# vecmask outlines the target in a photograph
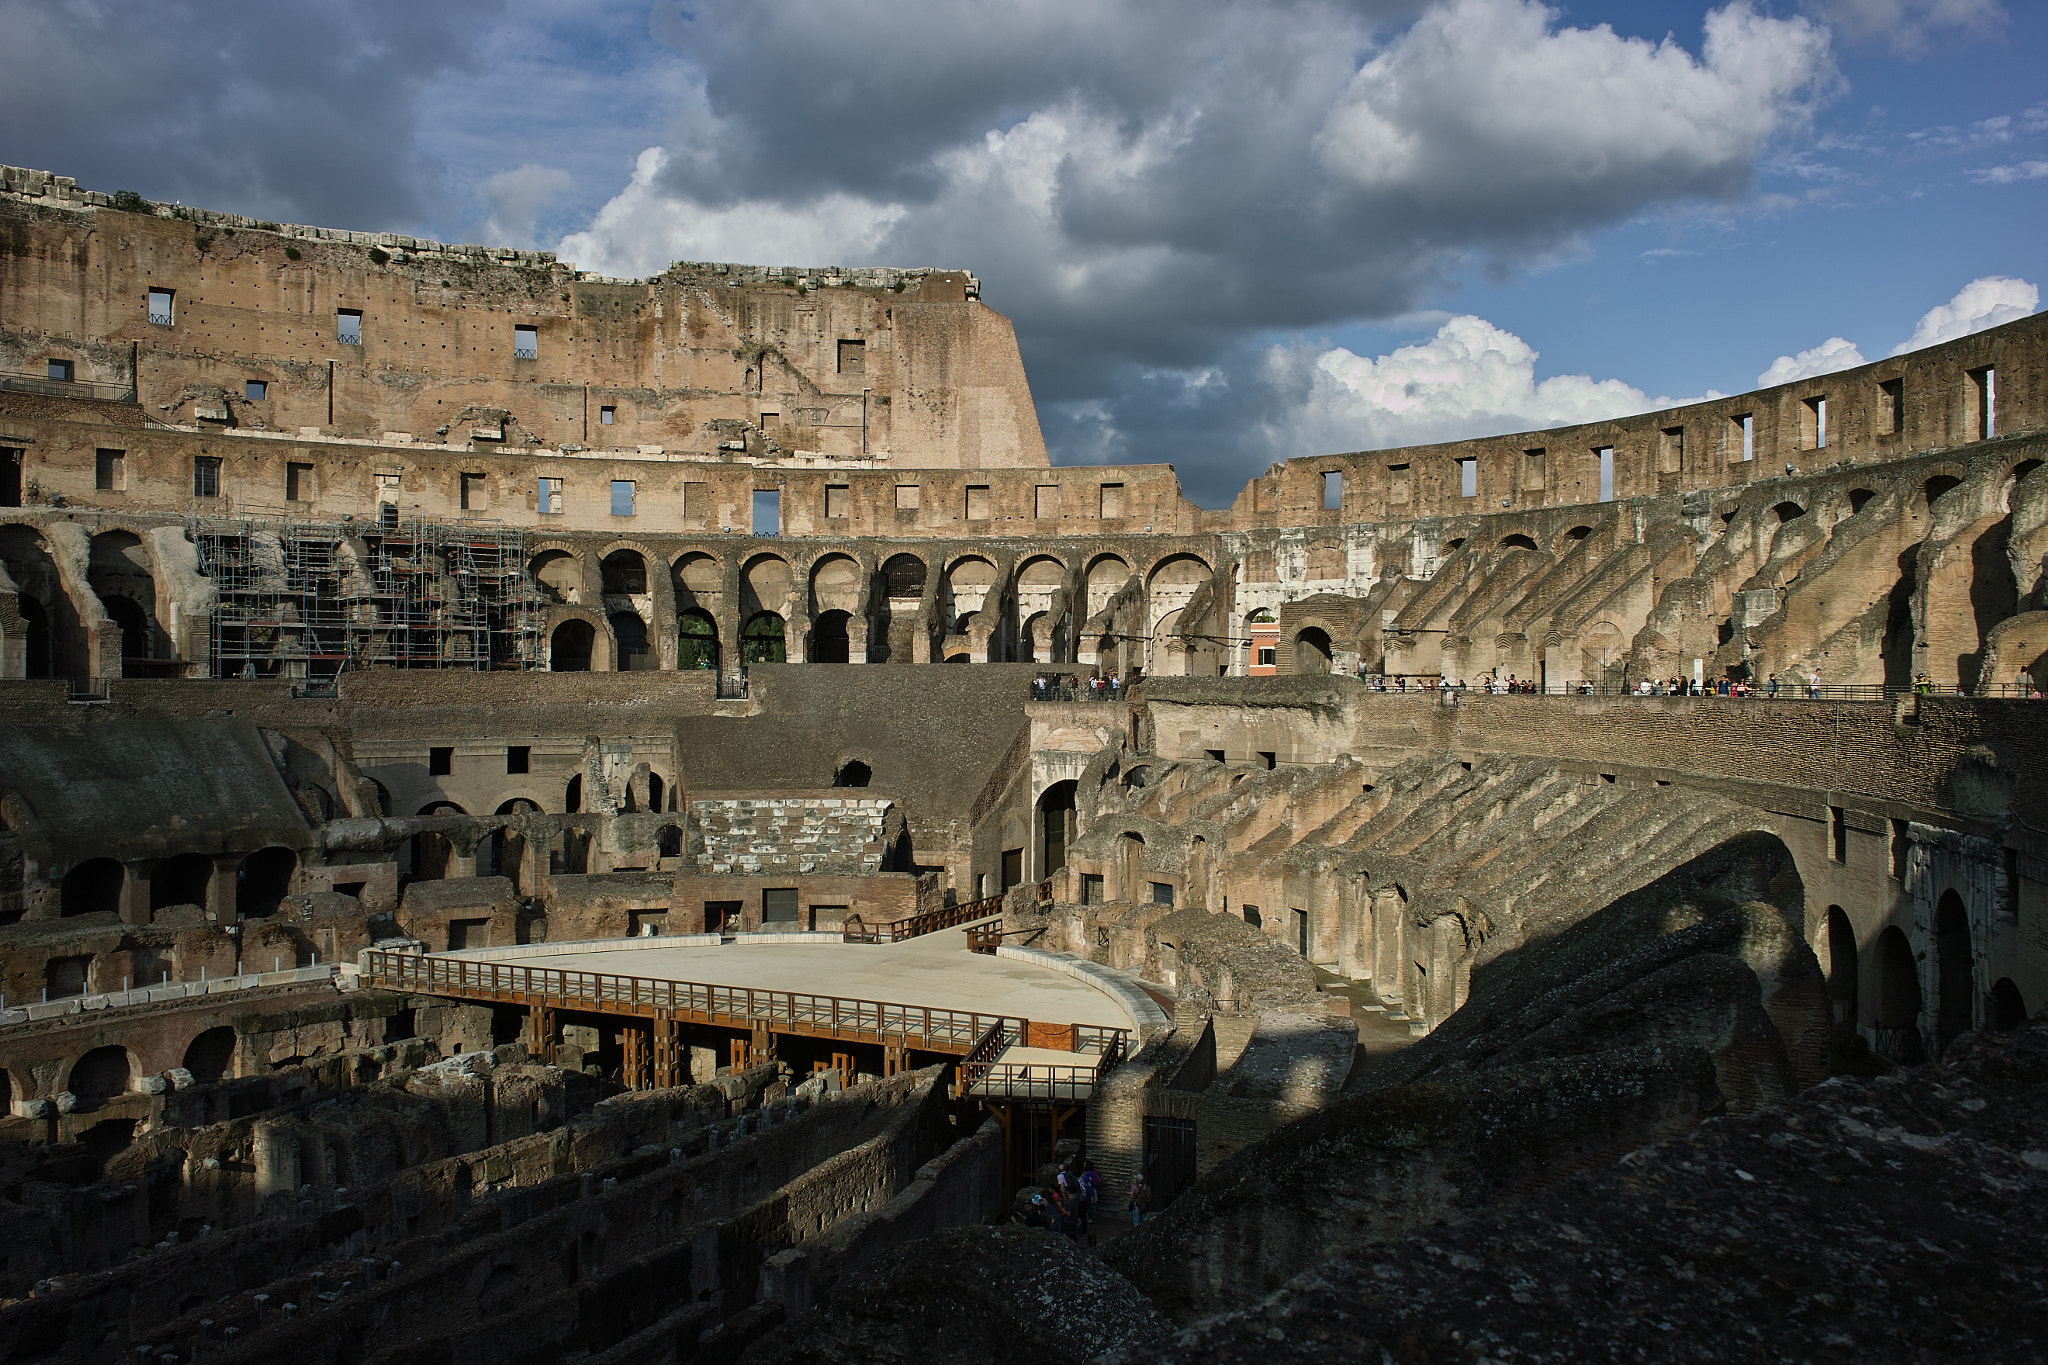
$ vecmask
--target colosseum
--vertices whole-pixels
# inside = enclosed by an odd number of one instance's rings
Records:
[[[1169,465],[1052,466],[1012,329],[969,271],[678,263],[652,279],[598,278],[545,254],[260,221],[89,190],[40,170],[0,168],[0,1342],[10,1362],[597,1363],[1150,1359],[2041,1359],[2048,1333],[2039,1233],[2048,1200],[2048,945],[2048,314],[1835,374],[1608,422],[1421,447],[1302,456],[1253,472],[1228,510],[1197,508]],[[1087,1162],[1103,1187],[1092,1217],[1060,1185]]]

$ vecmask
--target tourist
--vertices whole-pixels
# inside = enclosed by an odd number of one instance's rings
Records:
[[[1092,1221],[1096,1219],[1102,1185],[1101,1177],[1092,1160],[1084,1161],[1080,1179],[1080,1183],[1088,1218]]]
[[[1028,1227],[1051,1228],[1051,1216],[1044,1193],[1039,1193],[1032,1196],[1022,1218],[1023,1224]]]
[[[1816,669],[1808,674],[1808,695],[1810,699],[1819,699],[1821,695],[1821,677]]]
[[[1775,699],[1778,693],[1779,685],[1776,673],[1770,673],[1765,684],[1765,695],[1767,700]]]
[[[1141,1173],[1134,1179],[1131,1190],[1129,1205],[1133,1227],[1139,1226],[1152,1198],[1152,1192]]]

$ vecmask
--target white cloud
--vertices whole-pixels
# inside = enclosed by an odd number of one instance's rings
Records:
[[[1984,168],[1970,172],[1971,179],[1979,183],[2006,184],[2048,178],[2048,160],[2030,160],[2021,163]]]
[[[1883,41],[1896,55],[1916,56],[1938,40],[1951,36],[1982,38],[2000,29],[2008,19],[1999,0],[1809,0],[1807,8],[1855,43]]]
[[[1520,337],[1472,314],[1448,318],[1431,338],[1370,359],[1340,347],[1316,353],[1305,347],[1276,347],[1267,353],[1267,381],[1282,398],[1274,409],[1287,415],[1269,421],[1266,436],[1277,457],[1320,449],[1347,450],[1409,445],[1606,419],[1671,405],[1672,399],[1651,396],[1619,380],[1569,374],[1536,379],[1537,352]]]
[[[536,219],[544,206],[574,187],[573,177],[565,170],[528,163],[515,169],[494,174],[485,181],[485,196],[491,212],[480,233],[484,242],[526,248],[534,246]]]
[[[2013,277],[1992,276],[1976,279],[1963,286],[1949,302],[1935,307],[1922,316],[1910,338],[1892,350],[1895,355],[1956,339],[2031,315],[2040,305],[2039,289],[2029,282]]]
[[[1864,365],[1865,359],[1856,345],[1836,335],[1815,347],[1792,355],[1781,355],[1757,379],[1758,388],[1767,387]]]
[[[643,150],[627,188],[605,205],[587,231],[566,236],[557,247],[561,259],[598,274],[636,277],[657,273],[675,259],[818,265],[849,262],[866,257],[902,210],[843,194],[821,196],[794,212],[772,202],[745,201],[709,208],[663,191],[657,182],[670,156],[660,147]]]

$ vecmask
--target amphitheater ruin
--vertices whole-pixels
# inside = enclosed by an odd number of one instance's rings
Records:
[[[1228,510],[1195,507],[1168,465],[1052,467],[1011,328],[965,270],[678,265],[646,280],[595,278],[550,255],[289,225],[99,193],[39,170],[0,169],[0,1350],[12,1362],[604,1362],[1150,1358],[1721,1359],[2037,1358],[2048,1333],[2037,1232],[2048,1201],[2048,1042],[2029,1022],[2048,994],[2048,314],[1837,374],[1613,421],[1427,447],[1299,456],[1254,474]],[[1087,1158],[1111,1191],[1089,1245],[1011,1224],[1060,1162]],[[1155,1212],[1131,1231],[1124,1192],[1143,1174]]]

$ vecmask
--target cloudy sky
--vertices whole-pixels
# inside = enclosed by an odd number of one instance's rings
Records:
[[[2034,312],[2048,256],[2048,5],[2036,0],[1586,0],[1007,0],[354,0],[0,0],[0,160],[75,175],[81,184],[294,221],[556,249],[589,271],[640,276],[677,259],[966,267],[981,275],[986,302],[1014,318],[1055,462],[1172,461],[1195,500],[1216,507],[1273,459],[1585,420],[1849,365]]]

